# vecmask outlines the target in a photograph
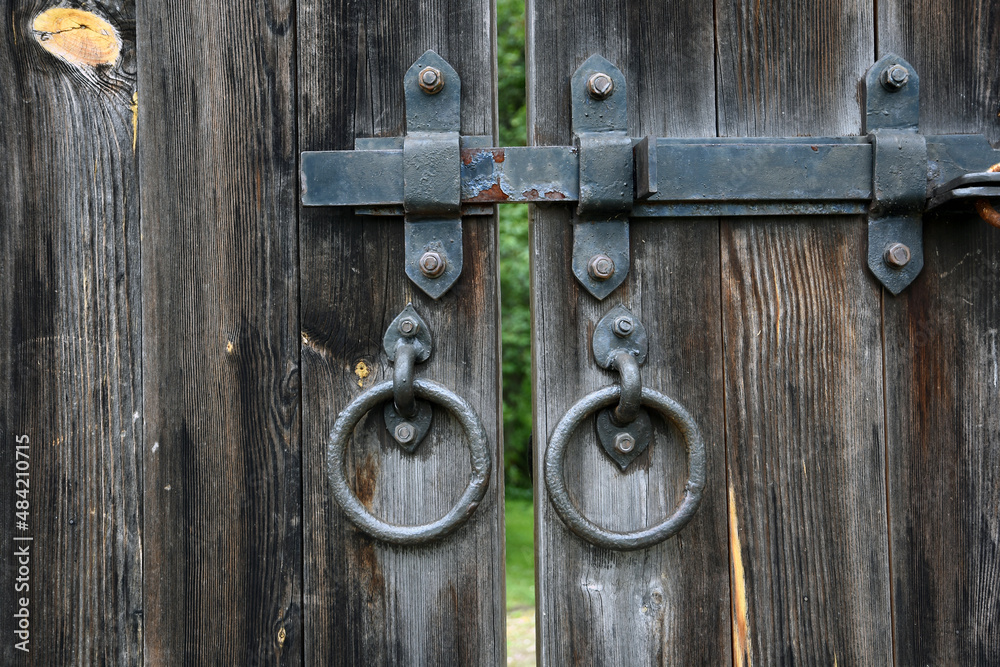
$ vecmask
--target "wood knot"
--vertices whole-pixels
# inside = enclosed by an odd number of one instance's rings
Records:
[[[113,65],[118,59],[121,51],[122,43],[117,30],[109,22],[93,13],[78,9],[62,7],[47,9],[35,17],[32,26],[34,37],[43,48],[57,57],[73,65],[84,66]]]

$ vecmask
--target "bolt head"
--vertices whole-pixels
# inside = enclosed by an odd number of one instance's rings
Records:
[[[620,433],[615,436],[614,445],[616,450],[624,454],[631,452],[635,446],[635,438],[630,433],[624,432],[626,433]]]
[[[395,427],[394,432],[394,438],[401,444],[408,444],[413,441],[416,431],[413,425],[408,422],[402,422]]]
[[[401,320],[398,324],[398,330],[401,335],[410,337],[416,334],[419,328],[418,322],[411,318],[408,317]]]
[[[888,246],[885,252],[884,258],[886,263],[893,268],[902,268],[908,264],[911,258],[911,251],[905,244],[899,243],[893,243]]]
[[[588,80],[587,85],[588,92],[592,98],[599,100],[604,100],[611,96],[614,90],[614,82],[610,75],[602,72],[594,73]]]
[[[443,255],[436,251],[431,250],[425,252],[421,257],[419,261],[419,267],[424,276],[434,279],[439,277],[446,271],[446,261]]]
[[[634,330],[634,322],[632,318],[624,315],[618,317],[614,320],[612,328],[615,335],[621,338],[625,338],[631,335]]]
[[[884,70],[880,79],[881,82],[886,89],[892,91],[897,91],[906,85],[909,79],[909,72],[904,66],[897,64],[893,64]]]
[[[426,93],[432,95],[440,92],[444,85],[444,78],[442,72],[437,68],[428,66],[424,68],[419,72],[418,81],[420,88]]]
[[[615,271],[615,266],[613,260],[608,256],[604,254],[597,254],[591,258],[588,267],[588,273],[594,280],[601,281],[607,280],[613,276]]]

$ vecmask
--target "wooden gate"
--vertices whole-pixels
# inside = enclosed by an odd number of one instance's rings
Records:
[[[5,157],[0,167],[0,386],[0,655],[4,664],[504,664],[504,534],[496,224],[492,214],[462,220],[462,275],[441,298],[431,298],[407,277],[404,219],[300,204],[300,153],[372,147],[363,139],[401,137],[409,130],[403,76],[429,48],[443,56],[461,79],[460,133],[496,145],[495,9],[489,0],[176,2],[3,0],[0,107]],[[628,278],[603,301],[592,297],[573,276],[573,205],[547,204],[533,208],[532,277],[538,658],[541,664],[997,664],[1000,660],[1000,431],[997,338],[1000,322],[1000,233],[966,212],[924,216],[924,269],[908,289],[893,297],[867,269],[866,216],[632,218]],[[849,136],[862,134],[861,80],[878,57],[897,52],[919,72],[921,134],[976,133],[1000,141],[1000,5],[994,2],[816,2],[536,0],[527,2],[529,145],[573,146],[570,76],[594,53],[617,65],[627,83],[627,135],[663,137]],[[643,323],[649,338],[641,384],[680,400],[701,428],[707,470],[701,505],[681,533],[655,546],[626,552],[594,546],[572,533],[555,512],[545,481],[545,451],[560,419],[583,396],[617,381],[591,354],[595,325],[619,303]],[[344,461],[328,461],[328,444],[339,414],[397,373],[382,339],[409,302],[434,340],[432,353],[414,368],[417,381],[432,381],[461,397],[480,425],[493,470],[476,509],[452,534],[423,545],[401,545],[369,537],[340,503],[329,481],[331,466],[341,466],[359,508],[388,524],[426,524],[449,512],[470,479],[470,432],[462,416],[436,407],[429,434],[413,455],[396,445],[379,408],[360,416]],[[684,494],[689,468],[681,431],[654,416],[652,445],[623,472],[606,457],[589,425],[575,429],[564,459],[567,492],[585,516],[611,531],[639,530],[667,518]]]

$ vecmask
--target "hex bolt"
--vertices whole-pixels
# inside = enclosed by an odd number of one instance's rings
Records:
[[[614,445],[616,450],[623,454],[627,454],[633,450],[635,446],[635,438],[630,433],[624,432],[625,433],[620,433],[615,436]]]
[[[592,257],[588,265],[588,274],[595,280],[600,281],[604,281],[612,277],[615,271],[615,266],[613,260],[608,256],[604,254],[597,254]]]
[[[623,315],[616,318],[613,323],[613,331],[616,336],[620,338],[625,338],[631,335],[634,329],[634,322],[631,317]]]
[[[614,90],[614,82],[610,75],[602,72],[598,72],[590,76],[587,82],[587,89],[591,97],[597,100],[602,100],[606,99],[612,95]]]
[[[413,441],[416,434],[413,425],[408,422],[402,422],[395,427],[394,432],[394,438],[401,444],[408,444]]]
[[[890,267],[898,269],[902,268],[908,264],[911,258],[911,251],[907,245],[900,243],[892,243],[887,248],[884,255],[884,260]]]
[[[400,334],[407,337],[411,337],[416,334],[419,328],[419,324],[413,319],[408,317],[401,320],[398,324],[398,330]]]
[[[419,267],[424,276],[432,279],[440,277],[446,271],[446,261],[442,254],[433,250],[429,250],[424,252],[419,261]]]
[[[434,95],[441,91],[444,85],[444,78],[442,73],[439,69],[429,66],[420,71],[418,77],[419,86],[424,92],[430,95]]]
[[[893,64],[884,70],[879,80],[885,88],[890,91],[897,91],[906,85],[909,79],[909,73],[907,69],[901,65],[897,64]]]

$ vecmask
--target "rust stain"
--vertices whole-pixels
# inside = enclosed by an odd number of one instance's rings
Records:
[[[482,190],[474,197],[464,200],[468,202],[501,202],[509,199],[509,195],[503,191],[499,183],[494,183],[490,188]]]
[[[121,51],[122,43],[117,30],[109,22],[93,13],[78,9],[62,7],[55,7],[36,15],[32,27],[35,38],[44,49],[68,63],[79,66],[111,65],[117,62]]]
[[[523,192],[522,197],[526,200],[535,201],[540,199],[540,195],[537,189],[531,189]]]
[[[818,152],[818,146],[814,145],[812,145],[811,148],[814,152]]]
[[[359,378],[357,385],[362,388],[364,379],[370,375],[370,371],[367,365],[364,361],[359,361],[355,367],[354,372]]]
[[[490,154],[494,163],[499,164],[505,162],[505,148],[490,148],[486,149],[482,148],[464,149],[461,150],[461,159],[464,165],[469,166],[483,155]]]
[[[564,193],[557,191],[547,191],[545,194],[545,198],[549,200],[562,200],[566,199],[566,195]]]
[[[747,666],[752,667],[752,658],[748,641],[748,610],[745,581],[745,575],[738,529],[734,490],[730,484],[728,491],[730,545],[733,573],[732,580],[733,615],[732,616],[733,630],[732,634],[734,663],[737,667]]]
[[[375,493],[377,483],[378,463],[374,456],[368,455],[365,459],[363,464],[359,466],[356,472],[356,487],[355,492],[358,499],[367,509],[371,510],[372,501]]]
[[[367,541],[359,550],[359,564],[361,564],[363,584],[371,596],[376,599],[381,598],[385,587],[385,582],[381,567],[376,554],[374,546],[371,541]]]

